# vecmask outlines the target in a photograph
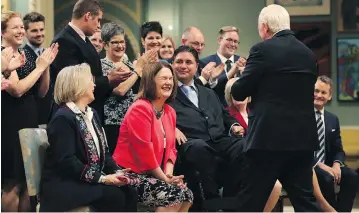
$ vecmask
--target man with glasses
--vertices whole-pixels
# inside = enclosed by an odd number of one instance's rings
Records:
[[[207,65],[212,62],[215,62],[216,66],[221,65],[219,64],[224,64],[224,68],[217,79],[216,86],[213,88],[217,94],[223,106],[228,106],[225,100],[224,95],[225,86],[229,79],[234,77],[239,74],[240,70],[242,70],[245,63],[245,59],[234,54],[238,48],[239,44],[239,31],[236,27],[232,26],[223,26],[219,31],[218,37],[218,41],[219,47],[217,53],[209,56],[201,60],[203,64]]]

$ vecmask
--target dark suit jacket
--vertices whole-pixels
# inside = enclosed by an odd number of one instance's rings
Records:
[[[98,181],[103,171],[106,174],[113,174],[116,170],[120,169],[116,164],[109,153],[104,140],[105,136],[98,116],[95,111],[92,121],[99,140],[100,150],[100,155],[99,155],[95,144],[83,119],[81,121],[81,112],[75,113],[66,106],[58,109],[52,120],[48,125],[47,132],[50,145],[46,151],[42,176],[40,193],[41,197],[41,211],[66,211],[81,206],[89,204],[102,196],[102,189]]]
[[[203,139],[204,141],[208,141],[219,142],[219,139],[225,136],[228,136],[229,128],[237,121],[229,115],[228,111],[224,109],[214,91],[210,89],[197,84],[195,84],[198,90],[199,107],[197,108],[185,95],[179,87],[177,93],[176,99],[170,105],[175,109],[177,117],[176,127],[183,132],[188,139]]]
[[[247,133],[247,145],[246,150],[250,149],[278,151],[313,151],[319,148],[316,124],[314,110],[314,87],[317,76],[317,69],[315,56],[311,50],[298,40],[295,37],[293,32],[289,30],[284,30],[279,32],[270,39],[266,40],[255,45],[251,48],[245,69],[238,81],[233,84],[232,89],[232,95],[234,99],[242,101],[247,97],[251,96],[252,100],[252,107],[249,113],[249,121]]]
[[[329,166],[333,165],[334,161],[338,161],[342,163],[346,162],[345,161],[345,152],[344,152],[340,133],[340,129],[339,120],[337,116],[327,111],[324,111],[325,134],[325,164]]]
[[[218,78],[218,82],[216,86],[213,89],[217,94],[221,102],[225,107],[228,106],[225,100],[225,97],[224,92],[226,84],[228,81],[228,79],[225,70],[223,70],[223,71]],[[222,63],[221,60],[217,54],[217,53],[213,55],[211,55],[201,60],[204,66],[205,66],[210,62],[215,62],[217,67],[219,65]],[[238,55],[234,55],[234,62],[236,62],[239,58],[239,56]]]
[[[68,25],[60,32],[56,35],[52,43],[59,43],[59,51],[57,56],[51,67],[51,73],[53,74],[51,77],[53,86],[57,75],[63,68],[71,65],[75,65],[83,63],[87,63],[90,65],[92,74],[95,78],[95,83],[96,85],[94,94],[95,96],[95,101],[90,104],[99,114],[101,120],[103,123],[104,106],[104,102],[107,98],[112,92],[113,88],[109,83],[107,76],[103,76],[100,58],[98,54],[93,46],[87,38],[87,43],[77,34],[73,28]],[[52,114],[54,114],[56,110],[52,110]],[[56,109],[59,107],[55,107]]]

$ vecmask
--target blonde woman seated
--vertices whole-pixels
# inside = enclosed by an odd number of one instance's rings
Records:
[[[247,107],[249,97],[244,100],[245,101],[240,102],[233,99],[231,93],[231,88],[233,84],[238,78],[231,78],[227,83],[225,89],[225,98],[228,105],[228,110],[230,115],[237,119],[241,126],[246,130],[248,126],[248,114],[249,110]],[[315,171],[313,170],[313,182],[314,194],[322,210],[326,212],[336,212],[334,208],[328,203],[322,194],[320,189]],[[275,206],[278,200],[281,193],[282,186],[278,180],[277,180],[275,185],[269,198],[266,204],[264,211],[270,213]]]
[[[144,69],[139,92],[137,99],[132,105],[127,112],[120,128],[120,133],[114,154],[114,158],[117,164],[125,168],[130,167],[132,175],[140,179],[141,183],[136,185],[138,193],[138,201],[146,205],[155,207],[156,211],[169,212],[187,212],[193,201],[193,194],[182,181],[183,176],[174,176],[173,171],[177,152],[175,146],[176,113],[172,107],[166,104],[174,99],[177,89],[177,81],[170,65],[159,62],[147,64]]]
[[[47,133],[50,145],[46,152],[41,183],[41,201],[40,210],[48,212],[67,211],[83,206],[91,205],[96,211],[105,212],[132,212],[137,210],[137,195],[134,188],[119,180],[121,178],[126,178],[126,171],[121,170],[114,161],[108,150],[106,138],[98,114],[93,109],[88,106],[94,99],[94,90],[95,86],[93,77],[88,63],[66,67],[59,72],[55,83],[54,96],[55,101],[60,107],[57,111],[48,125]]]

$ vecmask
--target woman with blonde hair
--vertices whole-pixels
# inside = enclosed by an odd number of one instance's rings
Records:
[[[175,44],[173,38],[167,35],[164,35],[162,39],[161,46],[159,50],[159,59],[166,60],[170,60],[173,56],[175,48]]]
[[[87,63],[78,65],[66,67],[59,72],[55,83],[54,96],[55,101],[60,107],[57,111],[48,125],[47,132],[50,146],[47,148],[44,163],[44,167],[42,175],[40,197],[41,195],[41,203],[40,210],[48,212],[67,211],[83,206],[91,205],[96,211],[105,212],[131,212],[136,211],[137,201],[137,194],[133,188],[126,183],[123,179],[128,180],[127,173],[129,169],[122,170],[118,167],[109,153],[105,134],[99,116],[95,110],[88,106],[95,99],[94,94],[95,85],[90,66]]]

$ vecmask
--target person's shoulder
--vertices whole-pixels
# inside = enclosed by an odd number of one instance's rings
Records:
[[[76,119],[75,115],[68,107],[64,106],[61,106],[56,112],[49,123],[49,128],[57,123],[69,122],[70,123],[75,123],[75,119]]]
[[[205,64],[208,64],[210,62],[215,61],[216,54],[211,54],[213,55],[210,55],[200,60],[201,61]]]
[[[138,110],[146,110],[144,111],[151,110],[153,108],[151,103],[150,101],[146,99],[145,99],[142,98],[138,99],[130,106],[129,111]]]
[[[330,118],[334,119],[338,119],[337,115],[335,115],[335,114],[330,112],[326,110],[324,110],[324,115]]]

